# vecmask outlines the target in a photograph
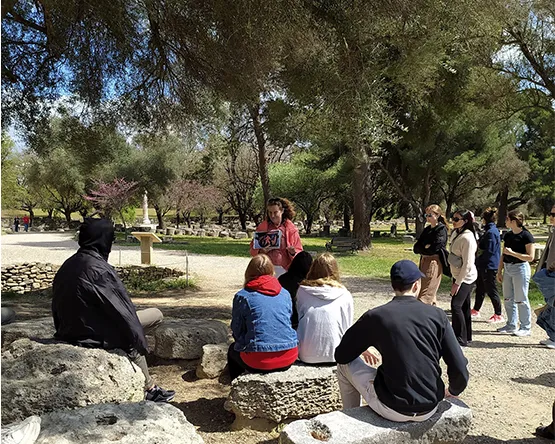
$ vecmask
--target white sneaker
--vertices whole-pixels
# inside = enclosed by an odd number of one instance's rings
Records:
[[[552,341],[548,339],[548,340],[545,341],[543,345],[544,345],[548,348],[553,349],[555,349],[555,341]]]
[[[497,332],[505,334],[512,334],[516,332],[517,330],[514,328],[507,325],[504,325],[506,326],[497,329]]]
[[[524,330],[526,329],[521,329],[514,332],[513,333],[514,336],[522,337],[526,336],[530,336],[531,335],[531,331],[530,329]]]
[[[32,416],[19,423],[11,424],[7,426],[3,426],[1,434],[2,438],[2,443],[7,444],[34,444],[40,433],[41,423],[41,418],[37,416]]]

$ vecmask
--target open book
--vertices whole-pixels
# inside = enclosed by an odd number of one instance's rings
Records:
[[[272,249],[279,249],[281,245],[282,232],[279,230],[270,230],[272,231],[258,232],[254,232],[254,243],[253,245],[255,249],[267,248]]]

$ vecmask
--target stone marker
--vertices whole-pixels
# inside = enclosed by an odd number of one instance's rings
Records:
[[[130,362],[129,358],[122,352],[109,352],[104,350],[83,348],[61,343],[44,345],[27,339],[21,339],[12,343],[2,355],[2,376],[1,380],[2,402],[2,423],[7,423],[59,409],[69,409],[94,404],[112,402],[135,402],[144,399],[144,375],[138,367]]]
[[[207,344],[218,344],[227,342],[228,336],[228,326],[222,322],[216,320],[200,319],[165,319],[163,323],[155,330],[154,335],[156,341],[155,346],[154,355],[164,359],[197,359],[201,357],[203,346]]]
[[[200,361],[196,370],[196,374],[198,378],[218,378],[227,364],[227,354],[229,346],[226,342],[222,344],[207,344],[202,347],[202,356]]]
[[[248,238],[248,234],[245,232],[244,232],[238,231],[240,232],[236,232],[234,237],[236,238],[234,239],[244,239]]]
[[[14,322],[14,323],[2,326],[1,345],[3,349],[15,341],[22,338],[39,339],[49,339],[53,338],[55,331],[54,325],[52,317],[45,317],[31,320]]]
[[[113,404],[106,404],[94,405],[74,410],[58,410],[41,416],[41,430],[35,444],[80,444],[84,443],[107,444],[117,443],[126,444],[151,444],[156,443],[179,444],[200,444],[204,442],[197,433],[193,425],[189,423],[181,411],[170,404],[144,401],[137,403]]]
[[[336,374],[336,367],[318,367],[299,364],[292,366],[289,370],[282,372],[274,372],[267,374],[248,374],[242,375],[233,381],[231,391],[225,405],[226,410],[232,411],[236,416],[234,428],[250,427],[257,428],[263,426],[257,419],[267,420],[264,428],[287,419],[309,418],[319,414],[340,409],[342,406]]]
[[[411,235],[404,235],[403,238],[402,237],[404,243],[414,243],[415,241],[415,237]]]
[[[221,238],[228,237],[229,237],[229,232],[227,231],[221,231],[218,236]]]
[[[471,409],[459,400],[442,401],[435,415],[425,422],[411,422],[401,423],[388,421],[375,413],[367,406],[319,415],[312,419],[295,421],[285,427],[281,433],[279,444],[314,444],[324,442],[328,444],[444,444],[458,444],[464,440],[470,429],[472,421]]]

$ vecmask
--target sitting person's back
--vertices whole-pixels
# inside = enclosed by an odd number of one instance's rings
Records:
[[[80,229],[79,238],[80,247],[76,254],[66,260],[57,273],[53,282],[52,310],[56,332],[55,337],[70,343],[86,346],[110,349],[119,348],[128,352],[134,349],[145,355],[147,348],[146,339],[134,307],[113,267],[109,265],[107,261],[114,237],[114,232],[110,221],[103,219],[86,219]]]
[[[145,331],[152,331],[161,323],[163,316],[159,309],[152,308],[136,311],[121,280],[113,268],[107,261],[115,237],[113,223],[106,219],[97,219],[87,218],[81,226],[79,233],[79,250],[63,264],[56,274],[53,283],[52,311],[56,332],[54,337],[78,346],[112,349],[118,348],[126,351],[131,361],[138,365],[145,377],[145,385],[146,399],[157,402],[166,402],[173,399],[175,392],[171,390],[165,390],[155,385],[149,373],[146,361],[147,347]]]
[[[298,325],[298,314],[296,306],[296,295],[301,282],[305,279],[313,261],[312,257],[307,251],[301,251],[294,257],[287,272],[281,275],[278,279],[283,288],[289,292],[292,300],[292,309],[293,311],[291,321],[293,329],[297,329]]]
[[[235,341],[228,350],[228,367],[232,381],[246,370],[254,372],[267,372],[288,369],[298,356],[297,345],[297,336],[291,325],[292,304],[290,294],[281,287],[277,279],[273,276],[274,268],[269,257],[260,253],[251,260],[245,273],[245,287],[235,295],[233,302],[231,327]]]
[[[299,325],[297,331],[299,339],[299,359],[304,362],[312,364],[325,363],[335,363],[334,353],[343,336],[353,322],[353,299],[351,294],[339,281],[339,272],[337,263],[334,257],[328,253],[324,253],[315,259],[308,273],[306,280],[302,282],[297,292],[297,309],[299,317]]]
[[[359,407],[361,394],[372,409],[384,418],[398,422],[427,420],[435,413],[438,403],[446,396],[458,396],[466,387],[468,379],[467,362],[456,339],[452,328],[444,312],[435,306],[425,304],[415,298],[420,292],[422,274],[414,262],[405,260],[395,263],[391,270],[391,280],[396,296],[389,303],[366,312],[345,334],[335,353],[338,364],[338,378],[344,409]],[[382,354],[382,364],[376,369],[365,364],[360,356],[373,365],[378,362],[377,357],[367,350],[372,346]],[[440,362],[442,357],[447,365],[449,384],[447,392],[442,380]]]

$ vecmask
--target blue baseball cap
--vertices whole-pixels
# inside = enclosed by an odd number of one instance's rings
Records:
[[[408,285],[412,284],[425,276],[419,269],[415,263],[409,260],[402,260],[395,263],[392,267],[390,271],[390,277],[392,282],[398,283],[402,285]]]

